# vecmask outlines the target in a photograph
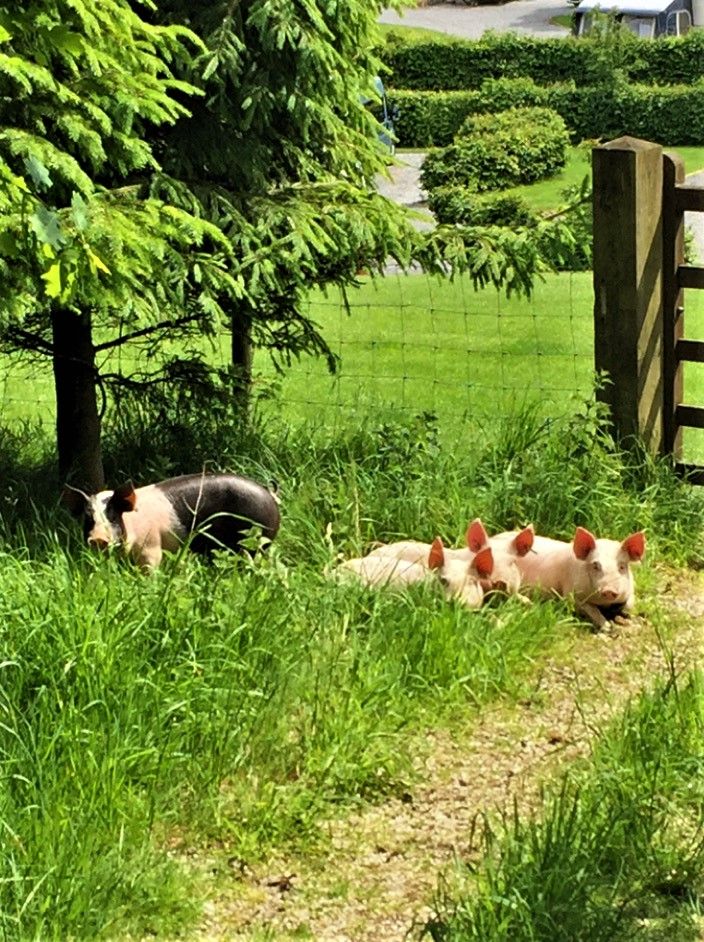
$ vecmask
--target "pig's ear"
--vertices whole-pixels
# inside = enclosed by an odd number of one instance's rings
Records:
[[[584,560],[588,557],[589,553],[593,551],[596,547],[596,542],[594,536],[587,530],[581,527],[577,527],[575,533],[573,543],[574,553],[577,559]]]
[[[645,553],[646,545],[645,535],[641,530],[631,535],[624,540],[621,546],[622,550],[627,553],[631,561],[636,562],[641,561]]]
[[[466,534],[466,541],[470,551],[476,553],[488,543],[488,537],[485,529],[480,519],[477,518],[469,524]]]
[[[88,498],[85,493],[65,483],[60,496],[60,503],[67,508],[70,513],[75,517],[81,516],[86,510],[88,503]]]
[[[491,547],[486,547],[480,550],[474,558],[472,564],[475,570],[480,577],[488,577],[492,573],[494,566],[494,562]]]
[[[440,537],[436,537],[431,545],[428,561],[428,565],[430,569],[441,569],[444,565],[444,550],[442,541]]]
[[[135,506],[137,498],[135,490],[132,482],[128,481],[114,490],[108,502],[120,513],[128,512],[133,510]]]
[[[534,539],[534,528],[532,524],[530,524],[518,533],[514,539],[513,543],[515,552],[519,557],[523,557],[529,552],[533,545]]]

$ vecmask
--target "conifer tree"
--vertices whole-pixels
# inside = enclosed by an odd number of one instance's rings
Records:
[[[172,76],[169,63],[175,57],[185,60],[200,46],[195,36],[178,26],[162,27],[144,22],[126,0],[37,0],[30,5],[0,2],[0,342],[4,351],[19,350],[52,358],[56,390],[59,473],[83,487],[100,488],[103,482],[100,442],[100,419],[96,399],[96,353],[132,336],[170,328],[207,313],[211,285],[220,297],[240,290],[228,271],[229,245],[217,228],[147,193],[147,181],[158,165],[144,129],[173,122],[187,112],[184,103],[195,89]],[[194,290],[193,266],[198,265],[200,291]],[[96,344],[96,330],[104,340]]]
[[[380,4],[374,0],[205,0],[199,5],[171,0],[36,0],[31,4],[0,3],[0,350],[50,357],[55,377],[59,471],[79,486],[96,490],[103,485],[97,388],[102,383],[97,356],[121,344],[147,337],[156,347],[162,339],[230,327],[236,387],[246,397],[251,376],[252,343],[269,349],[281,365],[304,351],[334,357],[307,314],[304,299],[311,286],[354,284],[360,268],[380,273],[390,256],[405,266],[416,260],[428,271],[468,272],[475,285],[493,284],[527,292],[543,264],[538,246],[546,234],[439,227],[429,234],[418,233],[404,211],[377,194],[372,180],[386,160],[377,140],[378,125],[364,101],[373,97],[373,78],[381,68],[373,50]]]
[[[156,15],[159,22],[186,24],[201,38],[206,50],[184,64],[180,76],[203,89],[204,95],[190,104],[192,114],[159,134],[164,173],[155,178],[154,191],[219,225],[237,257],[244,290],[228,307],[236,387],[246,395],[251,379],[252,344],[268,349],[279,364],[302,352],[323,354],[334,367],[332,352],[306,312],[305,299],[312,286],[353,285],[360,270],[380,273],[391,256],[406,267],[415,260],[427,271],[448,272],[469,271],[474,283],[529,290],[534,274],[542,267],[537,232],[480,231],[441,226],[430,236],[417,231],[406,211],[375,192],[374,176],[385,169],[389,157],[378,143],[379,124],[367,103],[375,100],[374,79],[384,69],[375,51],[380,41],[377,19],[384,3],[377,0],[206,0],[197,6],[184,0],[161,0]]]

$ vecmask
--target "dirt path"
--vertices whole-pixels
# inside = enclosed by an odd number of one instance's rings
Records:
[[[210,901],[200,932],[194,938],[201,940],[314,940],[332,942],[403,942],[431,915],[431,905],[439,874],[477,852],[470,844],[472,822],[477,814],[494,814],[516,799],[522,812],[536,806],[541,784],[566,763],[588,754],[591,740],[631,697],[668,668],[660,638],[665,618],[655,609],[647,620],[637,619],[613,637],[579,632],[570,648],[541,666],[530,693],[523,701],[484,710],[463,738],[437,732],[428,737],[426,755],[418,762],[419,784],[408,794],[324,825],[330,837],[328,849],[315,859],[286,857],[271,860]],[[659,599],[666,599],[668,645],[679,671],[696,664],[702,647],[704,620],[704,573],[663,577]]]

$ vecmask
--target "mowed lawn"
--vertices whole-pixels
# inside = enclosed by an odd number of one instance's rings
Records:
[[[565,203],[563,192],[568,187],[580,185],[586,176],[591,177],[591,146],[586,141],[584,145],[568,148],[566,164],[562,171],[547,179],[530,184],[509,189],[505,192],[524,197],[533,209],[542,212],[556,209]],[[681,156],[685,164],[685,172],[689,174],[704,168],[704,147],[679,147],[673,149]]]
[[[365,279],[357,289],[348,292],[349,314],[339,291],[317,292],[310,299],[309,312],[339,360],[338,371],[331,376],[323,360],[303,356],[280,376],[265,351],[255,357],[256,390],[265,415],[269,409],[293,424],[305,421],[327,426],[345,425],[370,415],[382,419],[428,412],[436,415],[445,440],[465,439],[490,430],[497,420],[531,401],[546,418],[571,412],[591,392],[593,375],[592,274],[588,273],[550,274],[536,284],[532,298],[507,297],[493,288],[474,292],[468,278],[440,279],[419,275],[394,275],[375,280]],[[0,360],[0,393],[5,421],[40,418],[53,423],[53,390],[50,370],[7,365]],[[704,338],[704,299],[701,292],[687,292],[686,336]],[[704,372],[699,364],[685,365],[685,402],[704,405]],[[684,439],[687,459],[704,460],[704,434],[691,430]],[[225,362],[229,342],[224,335],[220,344],[204,348],[213,362]],[[136,363],[136,351],[122,350],[121,366],[128,371]],[[103,363],[104,370],[118,367],[117,353]]]
[[[591,274],[548,275],[529,299],[506,296],[492,289],[475,292],[466,278],[450,281],[420,275],[394,276],[367,282],[349,295],[349,315],[338,292],[312,297],[309,311],[339,359],[339,372],[331,377],[322,361],[304,358],[281,380],[282,408],[290,419],[310,418],[330,421],[349,411],[435,413],[448,433],[488,424],[529,399],[538,400],[547,415],[565,412],[571,394],[587,395],[592,382]],[[255,361],[263,383],[272,378],[272,370],[265,355]]]

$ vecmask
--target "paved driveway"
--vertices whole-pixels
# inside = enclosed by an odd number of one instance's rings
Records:
[[[461,4],[444,4],[406,10],[401,14],[389,9],[384,10],[379,18],[382,23],[425,28],[464,38],[480,38],[485,31],[491,29],[503,32],[511,30],[520,33],[542,37],[568,35],[568,29],[550,24],[550,19],[559,14],[571,14],[572,8],[563,0],[514,0],[502,5],[468,7]]]

